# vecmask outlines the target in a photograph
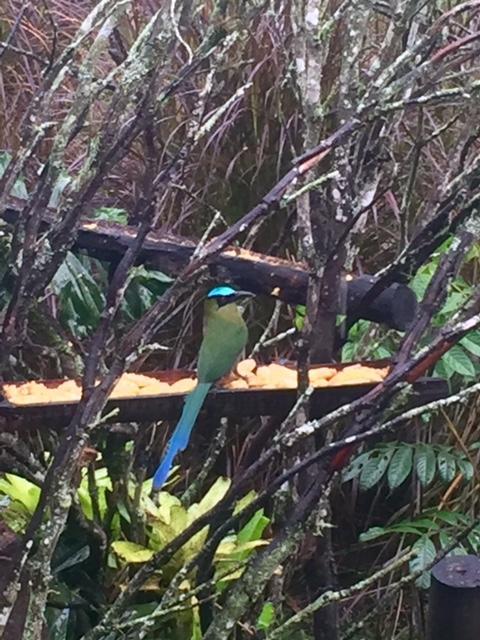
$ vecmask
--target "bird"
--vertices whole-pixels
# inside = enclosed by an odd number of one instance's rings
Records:
[[[229,285],[224,284],[213,287],[207,294],[204,306],[203,329],[203,339],[199,351],[197,369],[197,384],[186,399],[181,416],[172,435],[160,464],[155,473],[153,480],[153,491],[160,490],[168,476],[177,453],[184,451],[188,444],[193,427],[209,390],[216,381],[231,371],[248,340],[248,328],[242,316],[242,309],[237,303],[254,295],[250,292],[237,289]]]

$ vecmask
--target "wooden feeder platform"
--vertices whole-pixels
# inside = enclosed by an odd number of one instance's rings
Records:
[[[216,387],[206,398],[203,409],[210,417],[245,417],[257,415],[285,417],[294,405],[297,398],[297,388],[260,388],[230,389]],[[124,423],[133,422],[142,423],[163,420],[176,420],[180,416],[186,393],[171,393],[158,395],[145,395],[111,399],[107,401],[103,414],[115,413],[107,418],[108,423]],[[79,401],[66,401],[30,404],[12,404],[0,392],[0,416],[6,420],[8,428],[21,429],[35,429],[41,426],[56,428],[67,426],[75,413]],[[339,386],[327,386],[315,388],[311,397],[310,414],[312,418],[319,418],[334,410],[359,398],[375,387],[377,383],[362,383]],[[409,407],[416,406],[444,397],[448,394],[448,384],[443,378],[421,378],[412,385],[413,392]],[[194,372],[182,370],[142,373],[164,382],[192,377]],[[63,384],[66,380],[37,380],[48,388],[53,390]],[[383,368],[390,363],[382,361],[362,363],[371,368]],[[333,367],[339,370],[354,363],[311,365]]]

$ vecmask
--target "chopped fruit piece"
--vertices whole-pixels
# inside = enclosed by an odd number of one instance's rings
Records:
[[[147,387],[156,381],[154,377],[136,373],[132,373],[128,372],[130,373],[123,374],[122,379],[126,378],[135,384],[140,388]]]
[[[122,377],[117,382],[113,388],[110,396],[111,398],[130,397],[138,395],[139,389],[137,385],[132,381]]]
[[[313,387],[318,388],[325,387],[329,386],[329,381],[323,378],[318,378],[320,379],[315,379],[314,381],[310,383]]]
[[[237,378],[228,382],[225,386],[229,389],[248,389],[249,385],[245,379],[241,378]]]
[[[252,358],[247,359],[243,360],[238,363],[236,369],[237,374],[243,378],[252,373],[257,365],[256,361]]]
[[[147,386],[139,387],[139,391],[138,395],[144,396],[167,395],[171,392],[171,387],[168,383],[159,381],[159,380],[150,379],[150,384]]]
[[[175,384],[170,385],[170,391],[174,393],[187,393],[191,391],[196,385],[196,379],[190,378],[183,378],[173,383]]]
[[[377,383],[383,381],[383,376],[376,370],[372,368],[352,366],[341,370],[327,382],[329,386],[333,386],[350,385],[368,383]]]
[[[272,388],[297,388],[297,371],[285,366],[274,363],[271,364],[266,366],[259,366],[256,371],[256,375],[258,382],[256,386],[260,386]]]
[[[337,369],[330,367],[318,367],[316,368],[311,368],[309,371],[309,381],[314,387],[317,380],[328,380],[334,376],[337,372]]]

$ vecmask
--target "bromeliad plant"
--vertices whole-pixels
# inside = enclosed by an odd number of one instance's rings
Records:
[[[98,609],[121,591],[133,568],[149,560],[194,521],[212,508],[224,497],[232,482],[228,478],[219,477],[199,502],[186,507],[179,498],[165,491],[160,492],[156,500],[151,497],[151,480],[143,482],[140,488],[132,481],[128,487],[128,505],[118,497],[106,469],[102,466],[89,476],[85,473],[76,495],[77,516],[63,534],[52,567],[55,579],[51,592],[47,618],[50,637],[54,640],[72,640],[86,633],[97,617]],[[260,508],[238,531],[231,531],[218,546],[214,560],[214,590],[218,597],[228,584],[242,576],[242,567],[256,548],[269,544],[264,535],[270,520]],[[187,542],[161,571],[153,575],[140,592],[138,601],[129,608],[126,625],[129,629],[154,612],[159,600],[177,573],[201,551],[209,533],[206,526]],[[24,531],[38,503],[40,489],[29,481],[12,474],[6,474],[0,481],[0,519],[19,535]],[[150,639],[161,633],[173,640],[185,640],[199,637],[199,620],[195,597],[187,596],[195,587],[195,575],[186,574],[178,587],[187,606],[180,614],[151,623]],[[135,502],[135,519],[141,522],[143,543],[132,540],[133,522],[132,506]],[[252,491],[235,506],[238,511],[256,496]],[[83,527],[78,527],[78,519],[83,520]]]

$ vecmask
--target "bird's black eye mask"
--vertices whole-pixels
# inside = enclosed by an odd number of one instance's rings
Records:
[[[216,297],[214,298],[220,308],[221,307],[236,302],[237,298],[236,294],[233,294],[229,295]]]

